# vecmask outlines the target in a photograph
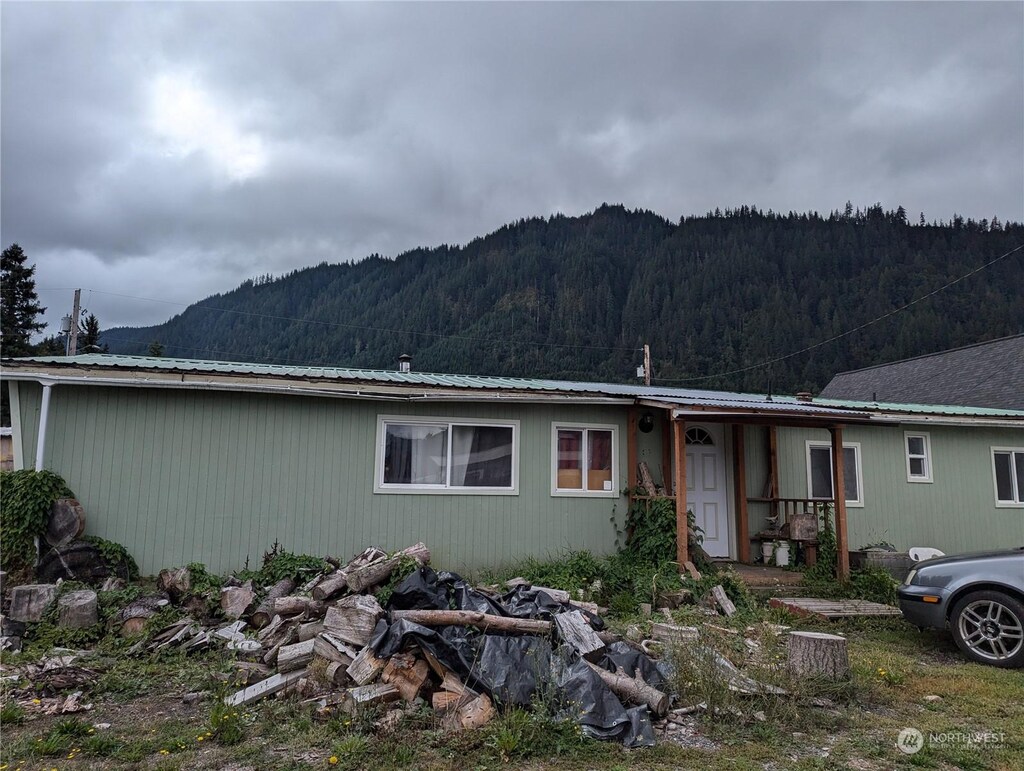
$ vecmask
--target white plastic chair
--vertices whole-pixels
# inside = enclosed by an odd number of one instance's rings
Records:
[[[945,553],[937,549],[929,547],[912,547],[909,551],[909,557],[914,563],[938,557],[945,556]]]

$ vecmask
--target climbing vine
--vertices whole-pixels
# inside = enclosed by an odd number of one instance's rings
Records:
[[[30,565],[35,562],[36,552],[35,539],[44,533],[52,504],[58,498],[74,496],[61,476],[49,471],[19,470],[0,473],[0,557],[5,565]]]

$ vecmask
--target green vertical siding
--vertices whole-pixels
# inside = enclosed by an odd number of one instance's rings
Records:
[[[218,572],[256,564],[276,538],[290,551],[348,557],[370,544],[395,549],[423,540],[432,549],[436,564],[454,569],[499,565],[521,556],[554,554],[568,548],[585,548],[605,554],[615,547],[614,511],[621,528],[626,506],[619,498],[551,497],[551,425],[554,420],[618,425],[618,490],[626,485],[626,410],[610,406],[494,404],[418,404],[200,391],[57,386],[52,393],[45,466],[63,475],[87,509],[87,532],[124,543],[145,573],[198,560]],[[521,421],[519,495],[509,496],[373,494],[377,418],[381,413]],[[22,383],[20,404],[26,458],[34,457],[41,387]]]
[[[915,546],[932,546],[951,553],[1024,544],[1024,508],[996,508],[991,451],[992,446],[1024,446],[1024,430],[971,427],[894,425],[844,428],[844,443],[859,443],[861,447],[864,507],[848,507],[848,529],[851,549],[886,540],[902,550]],[[782,429],[778,432],[781,497],[807,497],[806,440],[830,440],[827,430]],[[903,431],[930,433],[934,481],[930,483],[907,482]]]

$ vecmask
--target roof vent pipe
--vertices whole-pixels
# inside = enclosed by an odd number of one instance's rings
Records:
[[[402,353],[398,358],[399,365],[398,366],[398,371],[402,373],[409,373],[411,370],[411,364],[412,358],[410,355]]]
[[[812,393],[807,391],[801,391],[796,394],[797,401],[802,402],[812,402],[813,398]]]

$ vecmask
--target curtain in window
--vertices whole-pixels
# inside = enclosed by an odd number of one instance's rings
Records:
[[[588,490],[610,490],[612,463],[612,432],[603,430],[588,430],[587,434],[588,444]]]
[[[557,435],[557,489],[583,489],[582,468],[582,452],[583,432],[579,430],[567,430],[559,429]]]
[[[446,484],[447,448],[447,427],[409,424],[386,424],[385,453],[383,483],[389,484],[442,485]]]
[[[476,426],[457,426],[452,426],[452,458],[451,485],[457,487],[512,487],[512,463],[513,431],[512,427]]]

